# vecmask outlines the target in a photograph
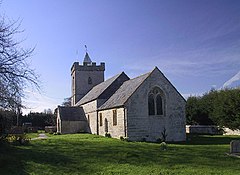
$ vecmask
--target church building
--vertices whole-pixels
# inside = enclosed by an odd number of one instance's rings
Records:
[[[107,134],[115,138],[124,137],[131,141],[156,141],[165,135],[167,141],[185,141],[186,137],[185,128],[185,107],[186,101],[178,91],[157,67],[150,72],[131,79],[123,72],[116,75],[104,81],[105,63],[96,64],[96,62],[92,62],[87,52],[82,63],[76,62],[71,67],[72,86],[71,107],[67,107],[59,106],[57,118],[57,131],[63,134],[85,132],[99,135],[103,135]]]

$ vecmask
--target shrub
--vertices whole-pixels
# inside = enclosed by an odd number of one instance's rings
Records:
[[[128,137],[126,137],[120,136],[120,140],[123,141],[128,141]]]
[[[32,138],[29,138],[25,135],[27,134],[11,134],[6,137],[6,138],[9,143],[13,144],[17,144],[24,145],[29,144],[29,143],[31,139]]]
[[[61,135],[61,133],[59,132],[54,132],[53,135]]]
[[[109,133],[105,133],[105,137],[111,138],[111,134]]]

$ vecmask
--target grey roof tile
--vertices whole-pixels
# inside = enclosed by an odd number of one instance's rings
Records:
[[[106,109],[107,109],[124,105],[124,104],[128,99],[142,83],[150,74],[151,72],[144,74],[140,76],[129,80],[124,82],[120,88],[104,103],[100,108],[99,106],[99,110]]]
[[[60,119],[63,121],[85,121],[86,119],[84,111],[82,107],[67,107],[59,106],[58,109],[59,107]]]
[[[112,85],[114,81],[118,79],[118,77],[120,77],[122,75],[126,76],[129,79],[125,73],[123,72],[119,74],[118,74],[111,78],[97,85],[90,90],[79,102],[76,102],[78,103],[74,106],[78,106],[94,100],[98,98],[108,87]],[[125,80],[126,79],[122,80],[125,81]],[[112,92],[113,93],[116,91]]]

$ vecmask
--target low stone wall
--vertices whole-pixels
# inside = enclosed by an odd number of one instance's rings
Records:
[[[186,133],[199,134],[211,134],[215,135],[216,134],[220,134],[219,132],[219,128],[217,126],[211,125],[186,125]]]
[[[223,129],[222,131],[219,127],[212,125],[186,125],[186,133],[203,134],[211,134],[215,135],[215,134],[232,135],[240,135],[240,130],[232,130],[228,128],[223,128]]]
[[[224,132],[224,135],[240,135],[240,130],[232,130],[228,128],[223,128]]]

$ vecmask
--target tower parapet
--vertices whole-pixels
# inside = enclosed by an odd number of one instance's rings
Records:
[[[100,65],[97,65],[96,62],[92,62],[87,52],[86,53],[82,66],[79,62],[74,62],[71,68],[72,86],[72,90],[71,105],[73,106],[95,86],[100,83],[104,81],[104,75],[105,67],[105,63],[101,62]]]
[[[96,62],[91,62],[93,63],[89,64],[85,62],[83,62],[83,65],[79,64],[79,62],[74,62],[71,68],[71,73],[72,73],[77,70],[78,71],[105,71],[105,63],[103,62],[100,63],[100,65],[97,65]]]

